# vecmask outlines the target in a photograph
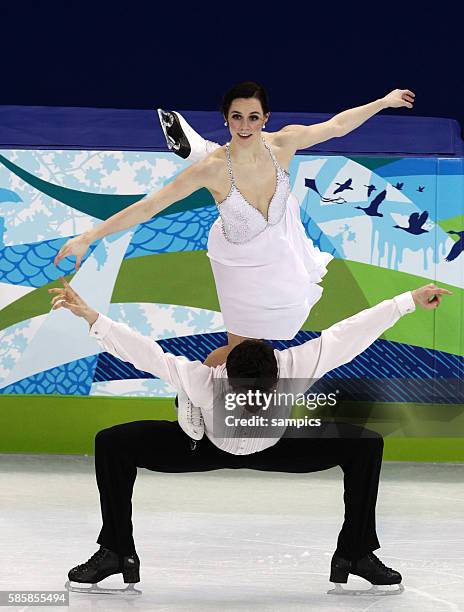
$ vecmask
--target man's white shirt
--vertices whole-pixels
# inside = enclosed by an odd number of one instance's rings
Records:
[[[228,378],[225,364],[215,367],[206,366],[198,360],[192,361],[185,357],[165,353],[160,345],[152,339],[100,313],[89,331],[89,335],[97,340],[103,350],[134,366],[138,369],[152,374],[167,382],[177,389],[184,390],[194,405],[200,407],[205,423],[205,434],[219,448],[230,453],[240,455],[258,452],[275,444],[279,438],[227,437],[216,437],[213,431],[213,384],[215,379]],[[349,362],[367,348],[402,316],[415,310],[415,305],[411,292],[406,292],[362,311],[322,331],[320,337],[308,341],[300,345],[283,350],[274,350],[280,379],[318,379],[331,370]]]

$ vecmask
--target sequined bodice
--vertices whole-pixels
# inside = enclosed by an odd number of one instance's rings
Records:
[[[263,138],[263,143],[270,154],[276,170],[276,188],[268,207],[268,218],[266,219],[260,210],[248,202],[237,187],[233,175],[229,143],[226,144],[226,155],[228,172],[231,180],[231,185],[229,193],[221,203],[216,202],[219,212],[223,235],[229,242],[240,244],[251,240],[270,226],[276,225],[282,218],[285,212],[286,205],[290,190],[289,174],[279,165],[271,149]]]

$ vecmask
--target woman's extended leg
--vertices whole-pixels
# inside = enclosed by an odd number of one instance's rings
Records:
[[[158,113],[160,121],[166,140],[168,148],[173,151],[176,155],[193,163],[200,161],[220,146],[219,144],[205,139],[192,128],[181,114],[177,112],[158,109]]]

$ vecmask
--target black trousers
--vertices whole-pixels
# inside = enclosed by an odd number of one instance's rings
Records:
[[[383,440],[378,433],[357,426],[339,424],[334,435],[333,424],[313,438],[282,438],[272,447],[250,455],[233,455],[218,449],[205,435],[194,448],[191,440],[182,430],[177,422],[146,420],[117,425],[98,432],[95,439],[95,469],[100,498],[103,526],[96,542],[124,556],[135,552],[132,523],[132,494],[138,467],[168,473],[209,471],[224,468],[300,473],[314,472],[340,465],[344,474],[344,495],[345,513],[343,525],[339,534],[336,552],[347,559],[356,560],[379,547],[375,526],[375,509],[382,458]],[[312,482],[308,478],[308,490]]]

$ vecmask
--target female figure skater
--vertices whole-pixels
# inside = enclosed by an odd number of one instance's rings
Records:
[[[208,254],[212,267],[221,310],[228,336],[228,344],[209,354],[216,359],[223,359],[233,347],[247,338],[264,339],[293,339],[322,293],[319,283],[327,271],[326,267],[332,256],[319,250],[306,235],[300,218],[298,201],[290,192],[288,166],[296,151],[348,133],[384,108],[405,106],[412,109],[415,94],[409,90],[395,90],[383,98],[362,106],[345,111],[320,124],[308,126],[290,125],[274,133],[262,134],[270,114],[266,91],[255,82],[244,82],[235,86],[225,94],[221,109],[232,140],[181,172],[169,185],[114,215],[91,230],[69,240],[63,245],[55,259],[55,266],[63,258],[75,255],[77,270],[90,244],[105,236],[147,221],[173,203],[204,187],[209,190],[216,202],[220,215],[211,228],[208,240]],[[203,430],[199,411],[179,398],[179,422],[187,410],[187,423],[193,418],[198,423],[187,432],[195,439],[201,438]]]

